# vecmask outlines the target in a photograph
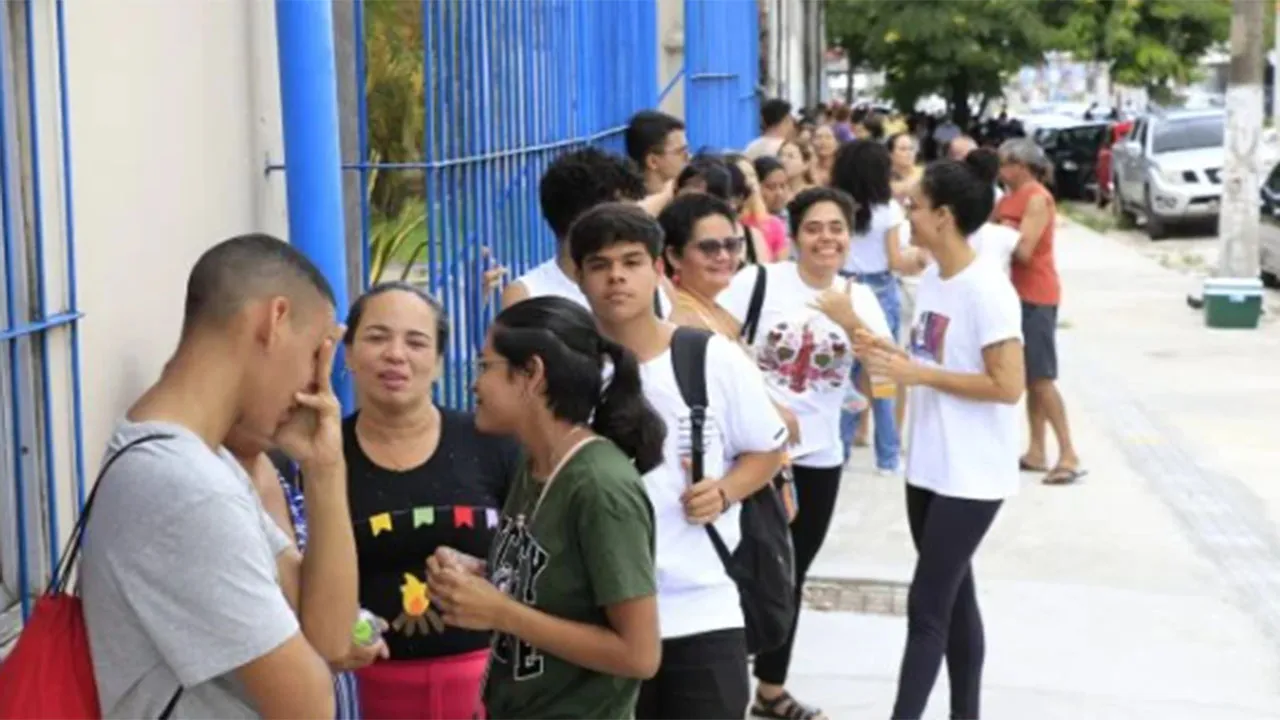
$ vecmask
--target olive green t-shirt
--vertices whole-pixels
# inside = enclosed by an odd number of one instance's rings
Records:
[[[507,498],[499,531],[488,558],[491,579],[497,587],[523,603],[560,618],[607,627],[606,606],[656,594],[654,516],[640,476],[628,458],[610,441],[596,438],[580,448],[552,481],[538,511],[532,514],[544,484],[532,478],[524,462]],[[537,718],[549,720],[575,718],[632,719],[641,681],[617,677],[576,666],[510,635],[496,636],[485,691],[485,703],[489,718]]]

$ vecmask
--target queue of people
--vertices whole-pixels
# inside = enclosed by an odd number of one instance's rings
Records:
[[[1033,432],[1022,468],[1045,465],[1044,425],[1052,426],[1063,450],[1047,481],[1069,482],[1081,475],[1057,394],[1053,328],[1059,294],[1052,262],[1052,206],[1032,174],[1037,162],[1021,144],[917,167],[913,137],[862,118],[857,138],[841,141],[842,120],[818,124],[802,142],[788,103],[770,100],[762,106],[763,134],[742,153],[690,152],[683,122],[654,110],[637,114],[626,133],[627,158],[589,147],[561,154],[540,179],[541,213],[556,238],[555,256],[507,285],[474,367],[475,412],[442,407],[431,401],[450,335],[448,307],[406,282],[377,285],[341,309],[322,274],[286,242],[261,234],[234,237],[207,250],[190,273],[179,345],[158,381],[129,409],[109,444],[93,512],[86,519],[81,588],[101,708],[107,717],[516,718],[528,717],[826,719],[822,709],[791,694],[787,685],[807,572],[824,545],[861,421],[870,415],[878,470],[905,478],[906,512],[917,552],[894,718],[920,718],[945,656],[952,685],[952,717],[978,718],[984,643],[971,560],[1002,505],[1019,487],[1017,404],[1027,387]],[[358,409],[344,418],[330,385],[338,349],[356,390]],[[916,292],[903,294],[902,277],[919,277]],[[1010,191],[996,204],[996,179]]]

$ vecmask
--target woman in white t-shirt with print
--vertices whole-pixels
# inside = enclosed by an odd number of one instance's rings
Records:
[[[801,191],[787,207],[797,259],[764,266],[743,268],[716,301],[745,327],[744,335],[773,396],[796,417],[800,437],[790,450],[799,510],[790,528],[795,551],[797,600],[809,567],[825,540],[836,501],[843,465],[840,425],[841,406],[851,381],[853,334],[860,329],[891,342],[889,327],[870,287],[838,276],[849,248],[854,205],[849,195],[831,188],[819,187]],[[785,645],[755,657],[754,674],[759,682],[751,713],[756,717],[808,720],[825,717],[820,710],[803,705],[784,690],[794,636],[794,627]],[[764,290],[758,314],[749,318],[752,296],[763,278]]]
[[[1025,389],[1019,300],[1008,276],[994,263],[979,260],[968,239],[986,220],[994,200],[991,188],[968,163],[941,160],[929,166],[907,203],[914,244],[929,251],[936,261],[921,277],[907,351],[861,333],[856,340],[869,370],[910,386],[911,419],[906,467],[908,520],[918,556],[908,600],[908,631],[893,718],[905,720],[921,718],[945,654],[951,683],[951,717],[978,718],[984,637],[970,562],[1002,503],[1018,490],[1019,421],[1016,406]]]
[[[898,275],[916,275],[924,266],[923,255],[900,245],[899,230],[905,220],[902,208],[892,196],[891,184],[892,162],[889,150],[883,143],[870,140],[859,140],[844,145],[837,154],[830,185],[851,195],[857,206],[853,219],[853,234],[848,255],[841,269],[843,275],[855,278],[872,289],[886,317],[890,331],[894,337],[898,336],[902,310]],[[901,448],[899,429],[895,418],[893,398],[878,398],[871,401],[876,465],[879,470],[892,472],[898,470]],[[844,412],[840,421],[845,461],[849,457],[860,418],[857,414]],[[869,396],[869,381],[859,375],[855,379]]]

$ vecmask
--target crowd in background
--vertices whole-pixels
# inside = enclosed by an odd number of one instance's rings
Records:
[[[432,399],[450,334],[448,310],[431,294],[405,282],[374,286],[344,309],[313,264],[288,244],[260,233],[232,238],[205,252],[189,275],[179,346],[160,377],[119,422],[86,513],[80,587],[98,698],[106,717],[575,718],[742,718],[817,720],[827,716],[786,689],[806,575],[824,543],[855,446],[870,443],[879,473],[905,479],[905,511],[918,554],[893,718],[920,718],[945,658],[951,686],[951,717],[977,718],[985,647],[971,560],[1003,502],[1017,492],[1020,468],[1043,471],[1047,482],[1071,482],[1081,475],[1056,388],[1054,332],[1060,292],[1053,263],[1053,199],[1042,183],[1044,156],[1026,139],[966,135],[953,125],[834,108],[796,117],[785,100],[761,105],[762,135],[741,151],[691,150],[682,121],[657,111],[639,112],[626,129],[627,158],[587,146],[558,156],[539,181],[541,212],[556,238],[556,255],[508,284],[475,366],[475,412],[443,407]],[[343,418],[330,384],[337,348],[357,394],[358,410]],[[1016,408],[1026,389],[1031,441],[1022,455]],[[1045,425],[1058,435],[1059,458],[1047,464]]]

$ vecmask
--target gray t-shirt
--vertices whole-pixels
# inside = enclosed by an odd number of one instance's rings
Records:
[[[187,428],[164,422],[121,422],[108,445],[107,458],[135,439],[159,433],[174,436],[137,445],[119,457],[104,477],[87,523],[80,569],[80,586],[101,706],[106,718],[158,718],[180,684],[185,688],[173,717],[230,718],[258,716],[232,671],[268,653],[299,632],[299,624],[278,583],[276,557],[290,542],[266,513],[246,473],[224,448],[215,453]]]

